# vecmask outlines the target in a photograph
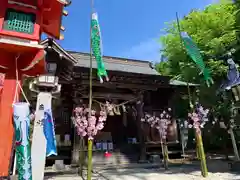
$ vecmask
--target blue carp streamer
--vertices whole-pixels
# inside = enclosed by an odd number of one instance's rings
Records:
[[[47,153],[46,155],[47,157],[53,155],[57,155],[57,149],[55,133],[54,126],[53,118],[51,109],[47,109],[46,111],[45,109],[44,116],[43,129],[45,137],[46,137],[47,143],[47,149],[46,153]]]

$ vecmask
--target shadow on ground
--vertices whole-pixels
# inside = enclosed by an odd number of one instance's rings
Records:
[[[169,163],[169,170],[165,170],[160,164],[134,164],[122,166],[110,166],[112,167],[102,166],[94,167],[93,174],[93,180],[113,180],[109,177],[115,177],[116,179],[120,177],[128,177],[133,179],[144,180],[149,180],[150,175],[157,178],[158,174],[165,175],[169,175],[173,174],[178,175],[183,174],[195,176],[200,176],[200,162],[196,161],[193,161],[187,164],[177,163]],[[208,169],[209,173],[219,173],[223,174],[228,173],[232,174],[233,176],[240,175],[240,171],[236,172],[230,172],[229,165],[229,161],[217,160],[207,160]],[[70,175],[76,177],[78,176],[78,172],[76,168],[67,171],[57,172],[45,172],[45,179],[51,179],[52,177],[63,176],[68,176]],[[86,169],[84,171],[83,179],[86,179]]]

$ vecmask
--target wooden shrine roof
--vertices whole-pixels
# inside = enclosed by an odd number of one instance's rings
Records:
[[[105,66],[108,71],[123,72],[136,74],[148,75],[152,77],[153,76],[160,78],[161,74],[155,70],[152,64],[148,61],[137,60],[122,58],[106,56],[103,57],[103,58],[105,65]],[[82,53],[78,52],[68,51],[69,54],[75,58],[77,62],[75,65],[75,67],[85,68],[89,68],[90,64],[90,58],[89,53]],[[187,83],[182,81],[176,80],[170,80],[170,76],[169,79],[169,85],[176,86],[187,86]],[[96,69],[97,67],[96,61],[93,58],[93,68]],[[189,83],[189,86],[198,86],[198,84]]]
[[[39,44],[43,45],[46,48],[48,48],[48,46],[52,46],[50,47],[59,54],[61,54],[64,58],[65,59],[69,61],[73,64],[76,64],[77,62],[77,60],[70,54],[66,51],[58,44],[53,39],[49,38],[46,39]]]
[[[155,70],[152,64],[148,61],[137,60],[122,58],[106,56],[103,57],[103,58],[107,71],[114,72],[120,72],[121,74],[125,72],[130,75],[131,74],[138,76],[153,77],[153,81],[155,78],[156,80],[165,79],[164,81],[171,86],[187,86],[187,83],[182,81],[174,80],[170,80],[171,78],[167,76],[163,76]],[[64,50],[56,41],[50,38],[49,38],[45,40],[40,43],[45,46],[46,49],[49,45],[56,52],[64,57],[64,59],[70,62],[76,68],[78,68],[74,70],[77,73],[82,71],[77,69],[79,68],[88,69],[90,65],[90,58],[89,53],[84,53]],[[93,68],[96,69],[97,67],[95,59],[93,59]],[[199,85],[195,84],[189,83],[189,86],[197,86]]]
[[[155,75],[159,76],[160,75],[152,66],[151,68],[151,63],[147,61],[134,60],[130,59],[120,58],[105,56],[103,58],[105,65],[106,69],[109,71],[125,72],[130,73],[138,74],[151,75]],[[68,51],[68,53],[74,57],[77,61],[76,67],[89,68],[90,64],[90,57],[88,53],[84,53],[74,52]],[[93,68],[97,69],[96,68],[97,66],[95,60],[93,60]]]

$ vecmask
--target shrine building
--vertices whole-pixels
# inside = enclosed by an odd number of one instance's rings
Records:
[[[94,140],[93,155],[93,164],[107,164],[104,152],[111,151],[116,159],[111,160],[110,164],[136,162],[140,160],[146,160],[151,152],[161,152],[161,147],[159,141],[159,133],[154,129],[150,128],[148,124],[141,122],[141,114],[144,112],[150,112],[159,113],[164,109],[171,107],[175,112],[174,102],[177,97],[186,92],[186,83],[179,81],[173,81],[169,77],[160,75],[154,68],[151,62],[106,56],[103,57],[110,81],[108,82],[100,83],[96,71],[96,63],[93,59],[93,108],[98,107],[108,101],[115,105],[120,105],[108,115],[104,129],[100,131]],[[55,122],[55,128],[58,151],[58,157],[47,157],[47,165],[52,165],[55,160],[63,160],[65,164],[77,164],[79,159],[79,149],[87,153],[87,141],[80,141],[80,137],[76,133],[76,131],[71,119],[73,109],[77,106],[79,102],[88,102],[89,84],[89,69],[90,57],[88,53],[84,53],[69,51],[65,50],[52,39],[46,39],[41,43],[45,48],[47,61],[58,62],[57,73],[59,79],[59,83],[62,85],[61,92],[53,101],[53,114]],[[174,152],[181,152],[177,120],[173,118],[172,122],[169,127],[167,140],[169,144],[169,148]],[[33,105],[36,100],[36,95],[31,98]],[[196,85],[190,84],[191,87]]]

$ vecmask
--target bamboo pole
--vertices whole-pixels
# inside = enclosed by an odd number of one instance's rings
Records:
[[[201,173],[203,177],[207,177],[208,175],[208,171],[206,161],[204,149],[202,141],[202,138],[201,133],[197,133],[196,131],[197,150],[201,163]]]
[[[84,150],[84,139],[82,136],[80,139],[80,143],[79,141],[80,145],[79,160],[79,176],[82,176],[83,174],[83,168],[85,159],[84,156],[85,158],[84,153],[85,155]]]
[[[90,6],[91,10],[90,17],[90,66],[89,83],[89,112],[88,117],[91,118],[92,104],[92,75],[93,71],[92,64],[93,59],[92,56],[92,38],[91,33],[92,35],[92,29],[91,22],[92,16],[94,5],[94,0],[90,0],[91,2]],[[88,139],[88,158],[87,175],[87,180],[91,180],[92,174],[92,152],[93,140]]]
[[[181,129],[181,125],[180,122],[181,124],[180,120],[179,123],[180,127],[179,125],[180,129],[180,132],[181,140],[182,154],[182,155],[185,160],[185,149],[184,144],[185,146],[184,142],[185,142],[184,136],[184,132],[182,128]]]
[[[200,158],[200,154],[197,140],[197,137],[195,137],[196,139],[196,150],[195,148],[196,152],[196,156],[198,160],[202,160]]]
[[[201,164],[201,169],[202,175],[203,177],[207,177],[208,175],[208,170],[207,168],[205,155],[202,139],[201,130],[199,130],[201,132],[197,132],[198,130],[196,129],[195,128],[196,134],[196,148],[197,156],[200,156]],[[181,45],[183,44],[181,34],[180,25],[178,15],[176,11],[177,26],[180,38],[181,44]],[[195,106],[193,106],[191,97],[190,92],[189,84],[187,81],[187,86],[189,98],[189,104],[192,111],[194,107]]]
[[[229,133],[231,137],[233,147],[235,158],[238,162],[240,160],[238,150],[236,143],[236,141],[234,133],[232,128],[230,128],[229,131]]]
[[[228,131],[230,135],[232,142],[234,153],[235,158],[238,162],[240,160],[239,157],[238,149],[237,146],[235,136],[233,131],[234,125],[235,127],[234,119],[236,116],[236,114],[237,110],[236,112],[237,107],[235,107],[233,101],[231,105],[232,106],[231,111],[230,127]]]
[[[92,140],[88,140],[88,163],[87,176],[87,180],[91,180],[92,174],[92,151],[93,141]]]
[[[166,142],[162,140],[162,137],[161,139],[161,146],[162,150],[163,162],[165,170],[168,170],[168,162],[169,158],[168,157],[168,151],[167,147]]]
[[[165,142],[165,149],[167,162],[169,162],[169,156],[168,149],[167,142]]]

